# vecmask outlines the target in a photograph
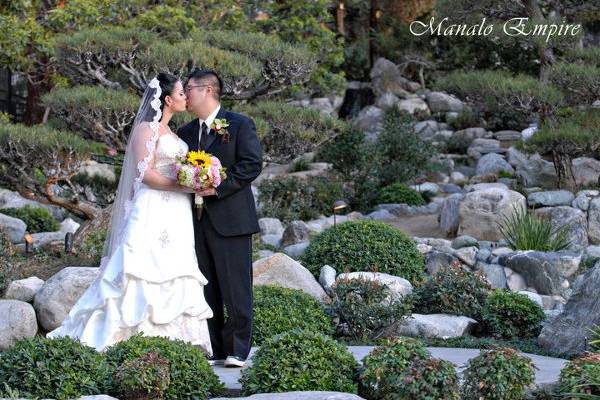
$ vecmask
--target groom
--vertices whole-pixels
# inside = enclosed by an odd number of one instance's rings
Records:
[[[262,151],[254,123],[249,117],[228,111],[221,107],[220,99],[223,88],[222,81],[214,71],[194,69],[188,77],[185,89],[187,97],[187,109],[199,118],[178,129],[177,133],[187,144],[190,150],[204,150],[218,158],[226,169],[227,178],[217,187],[198,192],[204,199],[204,206],[199,219],[194,209],[195,246],[200,269],[208,281],[205,291],[206,300],[215,314],[208,322],[213,352],[213,364],[222,362],[229,367],[243,367],[249,353],[252,331],[252,234],[259,231],[254,199],[250,185],[262,170]],[[225,128],[213,123],[217,119],[229,125]],[[228,314],[225,322],[224,305]]]

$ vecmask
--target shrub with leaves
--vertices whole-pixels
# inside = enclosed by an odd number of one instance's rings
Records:
[[[300,290],[268,285],[254,286],[254,294],[253,307],[254,311],[253,330],[253,345],[260,346],[270,337],[296,328],[332,335],[333,331],[333,323],[318,300]]]
[[[338,279],[333,287],[333,297],[330,310],[340,319],[337,329],[338,335],[362,341],[373,340],[385,335],[389,328],[402,321],[402,319],[411,313],[412,305],[408,299],[395,297],[387,286],[377,282],[376,280],[360,279]]]
[[[363,367],[359,376],[359,394],[369,400],[397,399],[458,399],[458,378],[453,365],[446,361],[433,359],[423,343],[415,339],[407,338],[396,338],[385,341],[372,350],[363,360]]]
[[[593,350],[600,353],[600,325],[595,325],[591,330],[592,337],[591,338],[589,342],[590,345]]]
[[[166,358],[160,357],[156,352],[149,352],[135,359],[127,360],[119,366],[114,374],[115,389],[119,394],[119,398],[135,400],[140,399],[162,399],[164,393],[169,386],[170,382],[170,373],[169,362]]]
[[[486,300],[482,315],[482,320],[486,328],[492,335],[508,339],[522,337],[520,338],[536,337],[540,333],[545,316],[543,310],[540,306],[525,295],[518,293],[513,293],[506,290],[496,289],[490,293]]]
[[[566,366],[561,371],[559,381],[559,393],[565,398],[574,400],[592,398],[591,396],[600,396],[600,354],[594,353],[587,353],[582,356],[568,362]]]
[[[571,244],[571,239],[569,238],[571,226],[567,224],[556,226],[549,220],[541,218],[530,212],[522,208],[516,208],[513,213],[503,217],[498,224],[500,232],[511,248],[515,250],[559,251],[568,248]]]
[[[170,364],[170,383],[164,392],[164,399],[196,398],[205,399],[219,395],[225,388],[210,366],[202,350],[186,342],[160,337],[145,337],[141,333],[107,348],[106,353],[107,361],[115,368],[129,360],[135,360],[150,352],[154,352],[159,356],[168,360]],[[116,390],[114,380],[110,385],[112,390]]]
[[[399,230],[381,222],[373,221],[348,221],[327,229],[313,239],[307,249],[303,257],[303,261],[306,266],[317,278],[322,266],[327,264],[339,271],[357,272],[362,271],[381,272],[405,278],[414,284],[424,279],[424,259],[422,255],[417,249],[414,241]]]
[[[480,272],[471,272],[463,268],[458,262],[440,270],[422,285],[416,287],[413,293],[415,305],[415,312],[426,314],[444,313],[467,316],[479,320],[487,297],[491,288],[489,283]]]
[[[508,348],[498,348],[491,350],[483,350],[480,355],[470,360],[463,374],[462,398],[466,400],[478,400],[482,398],[493,400],[522,400],[525,396],[527,387],[534,383],[534,365],[530,359],[520,355],[516,350]]]
[[[391,185],[390,185],[383,188],[379,191],[378,202],[383,203],[403,203],[412,206],[421,206],[427,204],[421,193],[401,183],[396,183]]]
[[[357,368],[357,364],[353,356],[345,346],[320,333],[296,329],[273,337],[264,342],[262,346],[253,354],[252,366],[242,371],[241,383],[244,395],[249,395],[257,393],[278,393],[292,391],[334,391],[356,393],[356,386],[353,381]]]
[[[7,387],[18,393],[20,397],[39,398],[71,399],[86,395],[97,395],[105,393],[106,383],[110,373],[110,369],[103,356],[90,347],[81,344],[80,342],[67,337],[55,339],[48,339],[40,337],[35,337],[19,341],[12,347],[0,353],[0,386],[0,394],[3,398],[8,396]]]
[[[48,209],[41,207],[35,207],[30,205],[26,205],[21,208],[8,208],[0,209],[0,213],[22,220],[26,224],[28,233],[49,232],[59,231],[60,225],[54,218]]]

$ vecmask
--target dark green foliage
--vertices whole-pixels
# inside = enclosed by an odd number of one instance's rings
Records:
[[[422,139],[419,134],[414,131],[413,125],[415,121],[412,116],[399,110],[395,106],[385,111],[382,130],[377,138],[377,147],[380,153],[374,164],[381,185],[387,185],[399,182],[408,182],[428,169],[430,160],[434,154],[433,147]]]
[[[398,323],[405,317],[411,314],[412,306],[411,302],[404,298],[398,298],[392,294],[388,287],[374,280],[360,279],[338,279],[333,287],[333,299],[331,305],[331,310],[339,319],[338,332],[340,336],[362,341],[373,340],[385,334],[388,329]]]
[[[569,362],[561,371],[559,381],[559,393],[566,399],[578,400],[579,399],[588,399],[598,398],[593,396],[600,396],[600,354],[594,353],[587,353],[582,356]],[[585,394],[589,394],[591,397],[585,397]]]
[[[592,335],[589,343],[592,349],[596,352],[600,353],[600,325],[595,325],[591,330]]]
[[[446,361],[433,359],[423,343],[415,339],[401,338],[396,338],[384,342],[373,350],[363,359],[363,367],[359,376],[359,394],[368,400],[399,399],[412,399],[417,400],[424,399],[458,399],[458,378],[453,365]]]
[[[113,378],[115,383],[116,389],[120,399],[127,399],[136,400],[141,398],[148,399],[162,399],[164,393],[170,384],[170,373],[169,362],[166,358],[160,357],[156,352],[149,352],[137,358],[127,360],[118,366]]]
[[[473,273],[465,269],[458,263],[453,265],[443,268],[434,275],[422,285],[416,288],[413,293],[415,305],[415,312],[425,314],[444,313],[467,316],[479,320],[484,305],[488,294],[491,289],[490,285],[480,272]]]
[[[19,394],[19,397],[53,398],[58,400],[77,398],[84,395],[95,395],[106,393],[105,389],[110,370],[103,356],[90,347],[83,345],[79,342],[69,338],[48,339],[40,337],[35,337],[22,340],[9,349],[0,353],[0,381]],[[0,385],[0,394],[4,397],[8,396],[5,385]]]
[[[87,257],[95,261],[99,266],[103,252],[104,245],[106,240],[107,231],[104,227],[99,229],[91,232],[85,237],[81,251],[85,257]]]
[[[540,306],[525,295],[517,293],[512,293],[503,289],[498,289],[491,292],[486,300],[482,315],[483,322],[487,329],[492,335],[509,339],[520,337],[525,338],[538,336],[541,330],[541,324],[545,318],[545,314]]]
[[[333,202],[347,197],[341,182],[333,177],[317,176],[312,176],[307,178],[287,177],[279,177],[263,180],[259,185],[259,196],[258,201],[262,204],[261,215],[280,219],[285,222],[296,220],[308,220],[316,218],[320,215],[331,215]]]
[[[54,218],[48,209],[41,207],[35,207],[30,205],[26,205],[21,208],[8,208],[0,209],[0,213],[22,220],[27,226],[27,230],[29,233],[50,232],[58,231],[60,229],[60,225]]]
[[[318,160],[332,163],[335,169],[345,176],[354,176],[366,166],[369,156],[365,150],[365,132],[354,127],[350,127],[335,136],[331,136],[319,148],[316,156]]]
[[[594,102],[600,95],[600,68],[596,66],[569,62],[556,62],[548,70],[548,78],[551,83],[560,88],[567,94],[565,98],[569,105],[576,106],[582,104],[589,104]]]
[[[560,226],[555,226],[551,220],[543,219],[530,212],[522,208],[517,208],[512,214],[503,217],[499,224],[498,223],[500,232],[511,248],[515,250],[559,251],[567,248],[571,245],[570,232],[571,227],[568,223]]]
[[[469,361],[463,375],[464,381],[462,388],[463,400],[477,400],[483,398],[493,400],[522,400],[525,396],[527,387],[534,382],[534,366],[531,360],[518,354],[514,349],[506,348],[499,348],[491,350],[485,350],[478,356]]]
[[[457,117],[448,124],[454,129],[457,130],[461,130],[473,127],[481,126],[482,122],[481,117],[477,111],[469,107],[465,107],[458,113]]]
[[[314,298],[300,290],[284,288],[276,286],[261,286],[254,286],[254,295],[253,308],[254,312],[253,327],[253,345],[260,346],[270,337],[296,328],[331,335],[334,329],[332,321],[325,312],[323,306]]]
[[[164,394],[165,399],[197,398],[206,399],[221,394],[225,388],[208,363],[202,350],[188,343],[178,340],[172,340],[161,337],[144,337],[141,333],[110,347],[106,350],[107,361],[116,368],[127,360],[134,360],[150,352],[154,352],[170,362],[170,383]],[[114,383],[110,384],[114,391]]]
[[[356,386],[353,380],[356,374],[357,364],[353,356],[344,345],[340,344],[331,338],[319,333],[295,329],[268,339],[254,354],[251,367],[242,371],[241,383],[244,395],[249,395],[257,393],[276,393],[292,391],[334,391],[356,393]]]
[[[339,271],[355,272],[360,271],[369,271],[380,272],[402,277],[414,284],[424,279],[424,261],[423,257],[412,240],[399,230],[383,223],[375,221],[349,221],[327,229],[312,240],[305,253],[303,261],[306,266],[317,278],[322,266],[327,264]]]
[[[383,188],[379,191],[378,202],[381,203],[403,203],[412,206],[422,206],[426,204],[426,202],[421,193],[401,183],[395,183]]]
[[[17,278],[18,275],[16,266],[12,259],[15,253],[15,246],[12,244],[8,235],[3,228],[0,228],[0,298],[3,297],[5,291],[10,283]]]

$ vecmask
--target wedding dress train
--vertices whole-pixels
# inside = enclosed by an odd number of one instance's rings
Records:
[[[104,269],[73,307],[60,327],[48,333],[47,337],[70,336],[100,351],[139,332],[144,332],[144,336],[166,336],[170,338],[183,340],[202,347],[208,354],[212,354],[207,322],[212,316],[212,311],[204,299],[203,291],[207,281],[199,270],[195,252],[191,196],[185,193],[156,190],[142,184],[134,197],[122,241],[111,256]],[[177,156],[185,156],[188,146],[174,134],[169,133],[159,137],[154,155],[154,168],[164,176],[174,177],[173,165]]]

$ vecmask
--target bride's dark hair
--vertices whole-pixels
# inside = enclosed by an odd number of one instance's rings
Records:
[[[176,83],[179,79],[175,76],[168,73],[162,72],[157,75],[157,79],[159,82],[161,90],[161,94],[160,98],[161,104],[161,112],[165,111],[164,110],[165,97],[168,95],[172,95]]]

